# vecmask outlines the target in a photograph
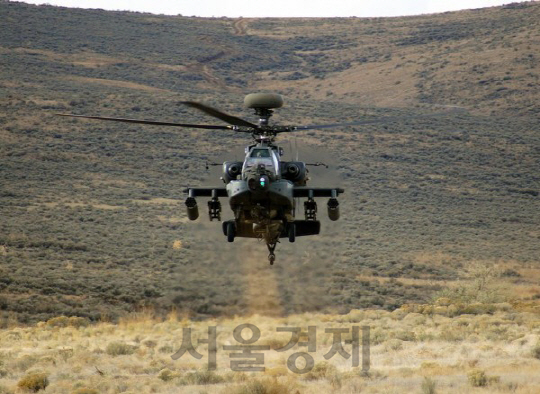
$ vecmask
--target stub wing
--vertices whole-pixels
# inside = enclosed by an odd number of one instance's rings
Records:
[[[228,197],[227,193],[226,188],[222,187],[201,187],[197,188],[188,188],[184,190],[184,193],[187,193],[189,197]]]
[[[293,192],[293,197],[307,198],[326,197],[335,198],[340,194],[344,193],[344,189],[340,188],[323,188],[301,187],[294,187]],[[226,188],[222,187],[197,187],[195,188],[188,188],[183,191],[191,197],[228,197]]]
[[[340,188],[323,188],[301,187],[295,187],[293,190],[293,197],[313,198],[320,197],[325,197],[336,198],[339,194],[344,193],[344,189]]]

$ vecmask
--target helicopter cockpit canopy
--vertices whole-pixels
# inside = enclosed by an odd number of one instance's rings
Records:
[[[260,167],[261,164],[264,165],[265,170],[275,177],[278,175],[279,162],[275,152],[271,148],[261,147],[253,147],[247,154],[244,162],[243,171],[244,174],[248,171],[255,168]]]
[[[269,149],[265,148],[255,148],[251,150],[250,157],[253,158],[258,158],[263,157],[267,158],[270,157],[270,153]]]

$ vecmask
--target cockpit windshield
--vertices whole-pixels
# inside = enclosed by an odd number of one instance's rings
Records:
[[[251,157],[254,158],[267,158],[271,157],[268,149],[253,149],[251,153]]]
[[[279,163],[275,153],[269,148],[253,147],[247,155],[244,164],[242,172],[244,174],[252,168],[263,166],[264,169],[270,173],[275,177],[280,173],[278,171],[279,167]]]

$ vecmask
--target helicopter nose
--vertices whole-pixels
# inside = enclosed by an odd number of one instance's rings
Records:
[[[264,175],[255,175],[249,178],[248,181],[248,186],[251,191],[263,191],[268,190],[270,182],[270,181],[268,176],[263,174]]]

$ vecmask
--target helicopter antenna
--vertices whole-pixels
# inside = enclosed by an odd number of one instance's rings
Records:
[[[328,169],[330,167],[326,164],[321,162],[316,162],[314,163],[306,163],[306,165],[315,166],[323,166]]]
[[[293,154],[294,154],[293,152],[292,139],[289,139],[288,141],[289,145],[290,159],[292,162],[294,158]]]
[[[214,162],[210,162],[206,161],[205,164],[205,169],[208,170],[209,170],[210,166],[218,166],[222,165],[222,164]]]
[[[298,145],[297,141],[297,137],[296,133],[294,137],[295,141],[295,152],[296,158],[295,156],[295,161],[298,161],[299,159]]]

